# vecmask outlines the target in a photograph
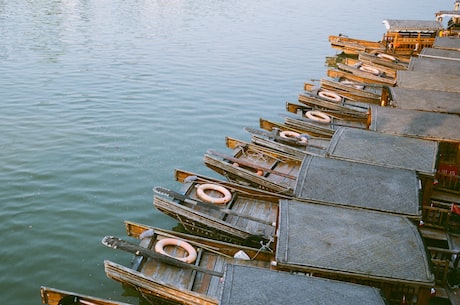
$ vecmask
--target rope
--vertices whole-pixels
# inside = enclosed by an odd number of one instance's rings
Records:
[[[274,250],[270,249],[270,245],[274,240],[275,239],[271,236],[269,240],[265,245],[263,242],[264,241],[260,241],[261,246],[251,260],[254,260],[258,255],[261,251],[266,250],[272,253],[274,252],[272,251]]]
[[[423,54],[419,54],[419,57],[424,57],[437,59],[441,59],[455,61],[460,61],[460,58],[454,58],[441,56],[429,55]]]

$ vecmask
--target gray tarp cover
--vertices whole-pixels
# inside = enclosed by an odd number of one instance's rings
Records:
[[[458,39],[450,37],[437,37],[433,45],[433,48],[445,49],[450,50],[455,50],[460,51],[460,39]]]
[[[460,75],[460,51],[447,50],[432,48],[424,48],[419,55],[419,57],[411,57],[409,65],[407,70],[413,71],[430,73],[433,72],[441,72],[446,74],[455,75]]]
[[[415,110],[454,114],[459,115],[460,113],[460,92],[450,92],[434,90],[423,90],[398,87],[390,87],[389,89],[391,93],[392,102],[391,103],[393,107],[401,109]]]
[[[237,265],[227,265],[225,273],[224,282],[219,304],[222,305],[262,304],[267,305],[271,304],[275,305],[284,304],[296,305],[315,304],[367,305],[385,305],[378,289],[366,286],[336,281],[315,277],[303,276],[267,269]]]
[[[453,92],[460,92],[460,76],[455,74],[449,74],[438,70],[430,72],[420,71],[405,71],[399,70],[397,73],[396,82],[396,86],[405,88],[409,88],[423,90],[437,90]]]
[[[419,206],[419,181],[415,171],[402,169],[388,168],[356,162],[311,156],[307,156],[304,160],[299,173],[295,190],[295,197],[324,203],[369,209],[414,216],[420,215]]]
[[[372,131],[354,128],[341,127],[337,130],[332,138],[329,146],[326,155],[333,158],[349,160],[354,160],[365,163],[389,167],[414,170],[425,175],[434,176],[436,169],[436,161],[438,150],[438,146],[437,142],[380,133]]]
[[[436,113],[424,111],[420,111],[400,109],[371,105],[371,119],[370,130],[391,134],[401,135],[430,140],[454,142],[460,142],[460,117],[456,115]]]
[[[322,270],[344,272],[372,277],[401,280],[429,284],[433,282],[434,277],[430,269],[424,244],[416,226],[405,217],[369,211],[351,209],[296,201],[280,200],[280,210],[276,259],[279,264],[302,266],[306,268],[317,268]]]

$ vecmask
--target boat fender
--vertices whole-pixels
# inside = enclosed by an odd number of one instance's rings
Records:
[[[145,238],[148,238],[154,236],[155,233],[153,229],[149,229],[144,231],[139,235],[139,239],[141,239],[141,240]]]
[[[341,102],[341,97],[337,94],[334,92],[327,90],[322,90],[320,91],[319,91],[318,95],[323,98],[330,101],[335,102]]]
[[[155,250],[156,252],[176,259],[187,263],[194,263],[197,257],[197,253],[195,249],[188,243],[182,240],[180,240],[173,238],[164,238],[157,242],[155,246]],[[186,251],[188,255],[185,257],[175,257],[168,254],[164,251],[165,246],[177,246],[182,248]]]
[[[192,176],[187,176],[184,180],[185,183],[190,183],[196,180],[197,179],[199,178],[195,175],[190,175]]]
[[[234,258],[244,260],[250,260],[250,258],[244,251],[240,250],[236,253],[235,252]]]
[[[324,124],[330,123],[331,119],[328,115],[320,111],[316,111],[312,110],[313,111],[307,111],[305,115],[306,115],[306,117],[310,119],[321,123],[326,123]]]
[[[396,58],[393,56],[388,54],[380,53],[376,56],[383,59],[391,60],[392,61],[396,61]]]
[[[228,203],[231,199],[232,197],[230,191],[224,187],[216,184],[212,184],[208,183],[206,184],[202,184],[198,186],[197,191],[197,196],[203,201],[215,204],[224,204]],[[214,197],[207,194],[206,193],[207,190],[213,190],[218,192],[222,194],[224,196],[222,197]]]
[[[307,144],[308,140],[308,138],[306,135],[302,135],[296,132],[292,131],[281,131],[280,133],[280,137],[285,138],[292,138],[297,139],[300,143],[305,144]]]
[[[359,67],[359,71],[360,69],[361,71],[370,73],[374,75],[379,75],[380,73],[381,72],[377,69],[369,66],[362,65],[364,66]]]

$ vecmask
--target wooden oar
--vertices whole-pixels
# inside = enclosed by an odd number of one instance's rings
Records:
[[[203,202],[190,197],[186,196],[182,194],[163,187],[156,187],[152,190],[158,194],[166,195],[184,202],[190,204],[221,212],[225,214],[236,216],[259,222],[269,226],[275,226],[272,222],[235,211],[226,208],[222,208],[213,204]]]
[[[182,268],[186,268],[195,270],[204,273],[216,276],[222,277],[223,273],[218,272],[198,266],[184,262],[168,256],[158,253],[154,251],[115,237],[111,236],[107,236],[102,239],[102,244],[110,248],[122,250],[132,253],[139,256],[140,255],[146,257],[157,259],[162,262],[171,265]]]
[[[296,176],[291,175],[281,172],[264,167],[258,165],[244,160],[240,159],[212,150],[208,150],[207,152],[208,154],[217,156],[222,157],[222,158],[235,163],[258,170],[261,170],[265,172],[294,180],[298,179],[297,178]]]

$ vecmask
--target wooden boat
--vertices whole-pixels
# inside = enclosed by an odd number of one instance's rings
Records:
[[[423,205],[430,205],[433,192],[433,185],[435,180],[437,167],[437,161],[440,157],[438,142],[379,133],[361,129],[344,127],[340,127],[335,132],[332,138],[328,141],[322,140],[320,144],[314,139],[309,140],[307,144],[303,147],[292,146],[285,142],[278,142],[269,136],[259,132],[250,138],[254,143],[287,153],[300,157],[310,155],[363,163],[386,167],[407,169],[416,171],[422,183],[422,189],[421,193]],[[249,132],[255,131],[249,128]]]
[[[304,91],[316,95],[321,90],[325,90],[332,91],[341,96],[349,100],[358,102],[367,103],[379,104],[380,102],[382,86],[380,85],[343,80],[337,80],[321,79],[319,86],[314,84],[304,83]]]
[[[444,29],[442,25],[439,21],[423,20],[395,20],[387,19],[382,21],[387,30],[383,37],[382,42],[385,46],[388,52],[400,55],[413,56],[418,54],[425,48],[432,46],[439,32]]]
[[[323,133],[322,131],[318,132],[316,132],[312,129],[308,131],[301,128],[287,124],[276,122],[262,118],[259,118],[259,126],[260,128],[271,132],[276,130],[283,131],[288,131],[295,132],[301,134],[308,134],[309,138],[326,139],[330,137],[330,133],[329,132]]]
[[[371,83],[389,85],[393,86],[396,82],[395,77],[393,76],[388,76],[378,69],[373,67],[370,65],[364,65],[358,64],[357,66],[344,63],[338,63],[337,65],[338,69],[344,72],[344,75],[353,80],[364,83]]]
[[[443,30],[442,24],[438,21],[412,20],[395,20],[387,19],[382,22],[387,27],[381,42],[351,38],[341,35],[337,36],[329,35],[329,40],[331,47],[340,50],[346,54],[356,55],[360,53],[374,53],[393,54],[405,56],[410,56],[417,55],[423,48],[432,46],[439,32]]]
[[[358,59],[364,63],[369,64],[375,64],[381,66],[387,67],[396,70],[407,70],[409,63],[409,59],[406,57],[404,57],[382,53],[363,53],[358,53]]]
[[[229,180],[239,183],[285,195],[292,195],[302,160],[288,155],[249,143],[244,143],[227,137],[226,142],[227,146],[234,151],[232,155],[209,150],[204,156],[204,163],[210,168],[224,176]]]
[[[161,187],[154,187],[154,206],[163,213],[178,220],[188,232],[208,238],[215,239],[236,244],[241,244],[259,248],[262,242],[266,244],[274,241],[276,219],[278,211],[278,199],[290,197],[278,195],[257,189],[247,187],[237,184],[183,171],[175,170],[176,179],[184,183],[181,191],[177,192]]]
[[[197,267],[191,268],[169,265],[148,255],[154,247],[153,243],[175,236],[176,233],[143,225],[127,222],[128,234],[134,237],[140,237],[144,232],[155,231],[154,236],[141,239],[140,246],[128,243],[129,251],[141,247],[140,251],[134,259],[132,267],[127,267],[105,260],[105,269],[108,276],[124,284],[134,287],[152,304],[166,303],[203,305],[218,304],[278,304],[286,302],[290,304],[304,304],[306,299],[320,300],[325,303],[358,304],[385,304],[380,290],[372,287],[273,270],[270,270],[270,264],[268,260],[274,254],[259,252],[254,253],[252,249],[243,249],[246,253],[260,256],[260,260],[255,259],[245,260],[232,257],[242,249],[230,244],[218,243],[205,239],[195,242],[193,238],[184,240],[198,250],[197,263],[188,265]],[[181,247],[170,247],[170,253],[176,255],[180,253]],[[208,271],[203,272],[196,269],[205,265]],[[125,250],[124,241],[116,240],[122,242],[121,249]]]
[[[372,81],[374,80],[369,80],[358,75],[356,75],[351,72],[339,69],[328,69],[327,72],[327,76],[333,79],[336,79],[341,81],[342,82],[363,84],[361,83],[368,84],[387,85],[392,85],[391,82],[388,84],[387,82],[381,83],[376,83]],[[339,65],[344,66],[344,63]]]
[[[269,268],[274,253],[261,249],[255,249],[226,243],[130,222],[125,222],[128,236],[139,239],[136,243],[109,236],[104,237],[102,241],[104,245],[136,254],[134,259],[126,266],[107,260],[103,262],[107,277],[138,290],[143,297],[152,304],[219,304],[218,298],[224,282],[223,280],[226,264],[245,265],[265,268]],[[190,263],[179,260],[180,259],[190,261]]]
[[[314,155],[323,156],[328,145],[330,139],[325,139],[306,137],[307,141],[302,141],[302,137],[306,136],[297,133],[293,134],[297,137],[285,137],[280,135],[281,132],[278,128],[270,132],[264,130],[246,127],[245,130],[251,134],[251,141],[255,144],[279,151],[284,153],[302,158],[307,154]]]
[[[237,148],[233,156],[222,156],[219,160],[215,154],[205,155],[205,164],[212,169],[230,179],[246,183],[260,188],[291,195],[300,200],[312,201],[321,204],[343,206],[351,208],[366,209],[405,215],[412,218],[420,218],[419,180],[416,173],[412,170],[389,168],[367,164],[335,159],[329,159],[309,155],[305,156],[301,163],[297,158],[238,140],[227,138],[228,147]],[[272,151],[268,157],[260,158],[256,168],[264,170],[263,176],[247,170],[232,166],[232,163],[239,163],[242,155],[244,165],[248,147],[252,151]],[[279,183],[280,177],[288,180],[286,184]],[[286,173],[287,177],[277,176],[279,172]],[[362,192],[371,188],[373,192]],[[374,188],[378,180],[379,188]],[[266,171],[269,167],[273,172]],[[280,163],[272,162],[276,160]]]
[[[41,298],[43,304],[50,305],[77,305],[81,304],[90,305],[130,305],[127,303],[119,302],[86,295],[84,294],[67,291],[48,287],[42,286],[40,289]]]
[[[315,276],[353,282],[380,288],[390,304],[400,304],[408,300],[415,304],[428,304],[432,293],[436,291],[439,296],[445,292],[444,288],[434,286],[439,278],[434,275],[436,268],[432,269],[423,241],[415,225],[402,216],[391,215],[362,210],[357,210],[314,204],[292,200],[280,200],[280,209],[276,250],[276,268],[280,270],[305,272]]]
[[[433,195],[438,200],[456,202],[460,202],[460,184],[458,176],[460,166],[459,161],[459,151],[460,135],[457,130],[460,130],[460,117],[456,115],[431,112],[400,109],[370,105],[370,112],[368,120],[368,127],[352,125],[353,121],[343,120],[345,119],[337,120],[331,118],[331,124],[322,124],[309,121],[308,124],[305,124],[306,119],[300,116],[294,117],[286,117],[285,120],[290,122],[291,126],[301,126],[307,133],[312,124],[316,126],[311,129],[317,132],[331,132],[331,139],[334,131],[340,127],[349,126],[378,132],[386,134],[396,135],[439,142],[439,154],[437,180],[439,183],[435,185]],[[441,193],[436,191],[442,189]]]
[[[333,131],[341,127],[351,127],[371,130],[379,132],[429,140],[440,142],[460,143],[460,134],[457,132],[460,127],[460,118],[456,115],[440,113],[384,107],[370,104],[367,124],[356,124],[355,121],[342,118],[338,120],[331,116],[328,123],[312,120],[299,115],[286,117],[285,122],[289,121],[290,126],[300,126],[306,133],[311,128],[318,132],[329,133],[332,138]],[[321,106],[326,107],[325,102]]]
[[[310,111],[320,111],[335,120],[347,120],[351,122],[360,123],[359,125],[367,123],[369,108],[369,104],[344,101],[340,103],[332,102],[328,100],[317,98],[315,96],[305,95],[299,95],[299,100],[302,104],[301,105],[294,103],[286,102],[286,109],[288,112],[296,114],[302,117],[308,118],[306,114]],[[329,94],[333,94],[333,92],[324,90],[320,92],[326,92]]]
[[[367,113],[353,109],[352,107],[348,107],[346,115],[333,115],[331,114],[337,111],[337,104],[332,102],[325,101],[321,101],[321,110],[311,108],[310,106],[300,105],[290,103],[286,104],[287,115],[285,117],[285,125],[291,126],[300,130],[306,133],[315,133],[324,135],[325,138],[330,138],[334,135],[334,130],[340,127],[350,127],[355,128],[368,129],[370,124],[369,119],[371,118],[370,113],[370,106]],[[312,113],[316,114],[313,117]]]
[[[339,50],[346,54],[356,55],[362,52],[369,52],[367,53],[376,52],[385,52],[386,48],[384,44],[380,42],[358,39],[352,38],[342,35],[330,35],[328,39],[331,44],[331,47]]]
[[[393,68],[388,66],[366,60],[350,58],[347,58],[343,63],[349,66],[356,68],[361,71],[365,72],[370,73],[374,75],[389,79],[395,79],[398,69]],[[365,56],[361,56],[362,59]],[[402,70],[407,70],[406,68]]]

